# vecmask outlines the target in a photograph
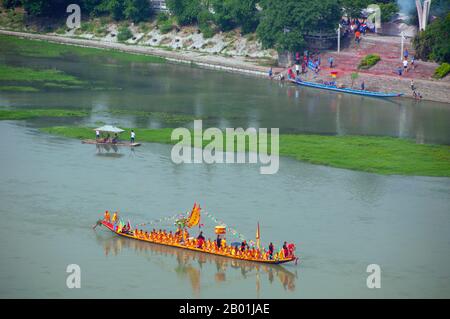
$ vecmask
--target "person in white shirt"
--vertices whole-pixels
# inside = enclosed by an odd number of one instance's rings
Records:
[[[408,60],[406,59],[404,59],[403,63],[404,71],[407,72],[408,72]]]
[[[134,130],[131,130],[131,141],[130,139],[131,143],[133,143],[135,142],[135,134]]]
[[[97,141],[100,137],[100,132],[97,130],[95,131],[96,135],[96,139]]]

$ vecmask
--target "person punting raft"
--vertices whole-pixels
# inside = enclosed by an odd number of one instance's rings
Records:
[[[103,219],[97,222],[118,235],[142,241],[185,249],[237,259],[273,264],[278,264],[293,261],[297,262],[298,258],[295,255],[295,244],[285,242],[277,252],[272,242],[271,242],[267,249],[261,246],[260,235],[260,228],[258,222],[256,234],[256,246],[250,240],[250,245],[245,241],[228,244],[225,237],[228,228],[224,225],[219,225],[214,228],[216,240],[206,239],[201,229],[196,237],[190,236],[188,230],[195,226],[201,227],[200,220],[200,214],[201,210],[200,206],[195,203],[193,208],[187,217],[178,218],[175,223],[176,227],[176,231],[157,229],[154,228],[150,231],[136,228],[132,228],[129,221],[125,224],[118,216],[116,211],[111,218],[109,211],[105,212]]]

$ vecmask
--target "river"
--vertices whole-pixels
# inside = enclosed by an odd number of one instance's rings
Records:
[[[95,63],[88,58],[56,59],[22,57],[4,52],[0,60],[7,64],[59,69],[96,84],[113,88],[109,90],[48,91],[35,93],[0,93],[0,105],[15,107],[36,107],[81,108],[91,110],[90,116],[83,119],[44,119],[0,122],[0,203],[0,215],[2,219],[0,273],[0,298],[187,298],[305,298],[354,297],[373,298],[450,297],[450,233],[450,178],[440,178],[378,175],[308,164],[285,158],[281,159],[279,172],[274,175],[259,175],[259,165],[234,165],[174,164],[170,159],[171,145],[146,143],[135,150],[121,148],[116,152],[99,152],[94,145],[83,145],[78,141],[41,133],[38,128],[42,126],[71,124],[94,125],[100,121],[124,126],[143,127],[161,127],[174,125],[163,120],[133,115],[112,115],[107,110],[120,109],[189,114],[206,118],[204,126],[235,127],[279,127],[282,132],[385,135],[412,138],[421,142],[450,144],[450,106],[438,103],[364,98],[317,91],[269,81],[172,64],[157,64]],[[106,209],[117,210],[125,218],[137,223],[185,212],[191,208],[196,200],[204,210],[233,226],[250,239],[255,236],[256,223],[260,221],[262,241],[266,245],[271,240],[278,248],[284,240],[296,242],[301,263],[274,267],[241,262],[117,238],[104,229],[91,227]],[[81,289],[68,289],[66,268],[71,263],[81,267]],[[367,289],[368,264],[378,264],[381,268],[381,289]],[[206,217],[202,218],[207,227],[215,225]]]

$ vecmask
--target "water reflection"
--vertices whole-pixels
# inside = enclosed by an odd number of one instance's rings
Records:
[[[118,146],[117,145],[113,145],[103,144],[102,145],[96,144],[96,155],[99,156],[115,158],[119,158],[123,156],[124,154],[118,152],[119,150]]]
[[[296,288],[296,282],[298,278],[297,271],[292,272],[280,265],[268,265],[249,261],[235,260],[223,257],[206,254],[193,251],[179,249],[150,243],[146,243],[122,237],[105,237],[96,232],[96,240],[103,248],[105,256],[116,256],[120,254],[123,249],[132,249],[140,255],[146,256],[150,262],[157,262],[158,260],[150,257],[159,256],[168,257],[172,256],[176,258],[177,266],[172,270],[181,278],[187,278],[190,282],[193,293],[196,298],[200,297],[201,286],[202,278],[206,279],[208,272],[214,271],[214,284],[255,278],[255,287],[257,299],[260,297],[261,289],[265,282],[271,284],[274,282],[279,282],[285,291],[294,292]],[[167,267],[167,265],[161,265],[161,267]]]

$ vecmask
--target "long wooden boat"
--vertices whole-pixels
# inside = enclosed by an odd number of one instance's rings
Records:
[[[265,259],[261,258],[260,259],[252,258],[248,258],[245,256],[238,256],[224,253],[216,251],[212,251],[200,248],[193,247],[187,246],[181,243],[174,243],[162,242],[153,240],[146,238],[139,237],[133,234],[120,232],[115,230],[114,225],[110,222],[102,219],[101,224],[105,227],[112,232],[120,236],[132,239],[141,241],[146,242],[182,249],[215,255],[239,260],[243,260],[261,263],[270,264],[280,264],[298,260],[296,256],[291,256],[284,258]]]
[[[112,146],[121,146],[136,147],[141,145],[141,143],[133,143],[125,141],[119,141],[115,143],[109,142],[103,142],[91,139],[86,139],[88,140],[82,140],[82,143],[85,144],[105,145]]]
[[[381,92],[362,90],[347,88],[339,88],[333,85],[328,85],[310,82],[294,79],[290,82],[292,82],[298,85],[303,86],[314,88],[323,89],[339,92],[347,93],[365,96],[386,98],[384,97],[396,97],[403,96],[403,93],[391,93]]]

